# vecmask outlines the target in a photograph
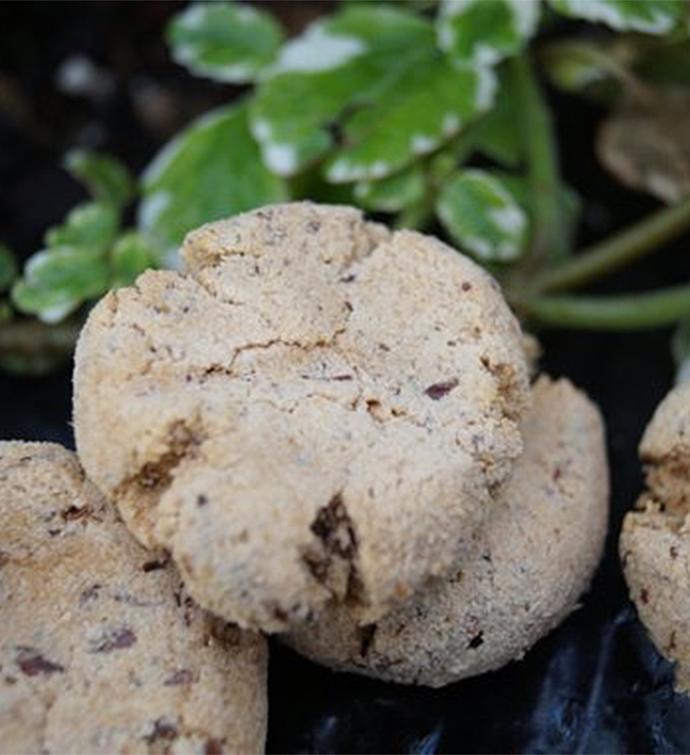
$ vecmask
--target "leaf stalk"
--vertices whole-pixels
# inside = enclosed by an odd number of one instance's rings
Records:
[[[590,297],[562,295],[529,297],[513,302],[522,315],[543,325],[574,329],[628,331],[669,326],[690,315],[690,285],[684,285],[641,294]]]
[[[537,275],[533,282],[533,291],[548,292],[572,290],[625,266],[634,260],[658,250],[661,245],[674,239],[690,228],[690,197],[676,205],[659,210],[641,221],[617,233],[603,241],[583,250],[574,257],[560,265]]]
[[[561,201],[559,166],[558,155],[552,119],[537,79],[531,59],[526,52],[513,59],[512,63],[515,80],[520,102],[520,128],[528,165],[528,178],[531,190],[532,230],[531,247],[527,262],[537,268],[546,257],[559,258],[567,257],[569,251]]]

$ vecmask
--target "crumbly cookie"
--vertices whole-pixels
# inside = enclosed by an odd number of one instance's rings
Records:
[[[202,227],[188,236],[183,250],[188,272],[148,272],[133,287],[108,294],[92,312],[77,348],[75,376],[75,427],[79,454],[90,477],[117,503],[128,526],[143,543],[170,550],[192,595],[202,606],[243,626],[276,632],[317,613],[328,600],[355,602],[374,620],[408,596],[430,575],[445,574],[484,515],[491,489],[505,479],[522,447],[518,424],[528,402],[529,388],[520,331],[495,282],[477,265],[435,239],[411,232],[390,233],[351,208],[299,203],[273,206]]]
[[[74,454],[55,444],[0,442],[0,709],[0,751],[28,753],[157,753],[264,752],[267,708],[266,681],[267,650],[264,639],[225,624],[199,609],[185,594],[177,572],[157,554],[140,547],[91,483],[86,481]]]
[[[679,689],[690,693],[690,384],[683,383],[671,391],[659,406],[643,437],[639,455],[646,466],[647,491],[639,498],[635,510],[626,514],[619,544],[625,577],[640,618],[660,652],[676,663],[676,683]]]
[[[362,625],[355,612],[339,605],[324,613],[318,623],[305,624],[285,637],[287,643],[306,656],[335,669],[353,671],[389,681],[437,687],[500,667],[524,654],[576,607],[578,598],[585,589],[600,558],[605,537],[608,509],[608,473],[602,421],[596,407],[567,381],[553,382],[543,377],[535,384],[533,408],[524,425],[525,452],[515,465],[513,475],[494,502],[492,512],[484,530],[478,533],[461,569],[451,577],[429,586],[420,596],[374,624]]]

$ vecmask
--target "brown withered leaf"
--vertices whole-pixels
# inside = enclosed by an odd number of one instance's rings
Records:
[[[690,193],[690,93],[676,90],[655,91],[645,90],[644,94],[637,94],[624,100],[621,106],[603,124],[597,137],[597,151],[600,159],[607,169],[622,183],[631,188],[645,191],[672,205]]]

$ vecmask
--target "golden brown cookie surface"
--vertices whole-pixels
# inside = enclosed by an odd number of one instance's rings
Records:
[[[201,228],[188,236],[184,250],[188,273],[147,273],[131,288],[112,293],[95,308],[79,342],[75,376],[75,423],[79,452],[88,473],[118,504],[127,524],[142,542],[170,550],[192,595],[207,609],[243,625],[275,632],[318,612],[328,600],[358,602],[374,620],[430,576],[448,571],[460,545],[483,520],[490,489],[505,479],[522,447],[518,424],[528,401],[527,373],[519,328],[492,279],[475,264],[434,239],[410,232],[390,233],[352,209],[299,203],[266,208]]]
[[[263,639],[212,619],[188,598],[174,569],[158,556],[138,545],[92,484],[86,481],[74,455],[54,444],[0,442],[0,741],[3,752],[81,753],[182,752],[263,752],[266,726],[266,647]]]
[[[676,681],[678,688],[690,693],[690,384],[681,384],[670,392],[659,406],[644,434],[640,448],[640,456],[646,467],[647,490],[640,498],[635,509],[626,515],[620,540],[620,551],[626,580],[639,615],[660,652],[677,664]]]
[[[534,387],[533,407],[524,424],[525,453],[515,464],[513,475],[493,504],[494,509],[483,530],[477,533],[459,572],[424,589],[422,594],[378,622],[363,625],[355,613],[339,606],[325,613],[318,623],[306,624],[286,636],[288,644],[310,658],[336,669],[354,671],[390,681],[438,686],[501,667],[513,659],[521,658],[530,647],[559,623],[575,606],[599,561],[605,537],[608,511],[608,473],[602,421],[596,407],[567,381],[554,382],[542,377]]]

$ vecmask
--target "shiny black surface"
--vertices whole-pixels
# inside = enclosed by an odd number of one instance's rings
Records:
[[[581,609],[521,661],[492,674],[434,691],[389,685],[320,669],[273,642],[270,675],[269,752],[690,752],[690,699],[673,694],[670,668],[651,646],[628,601],[615,550],[621,518],[640,490],[641,476],[636,450],[642,429],[674,379],[666,331],[627,335],[554,332],[539,334],[544,347],[543,368],[554,375],[567,375],[600,405],[606,419],[612,474],[612,518],[606,558]],[[159,43],[160,30],[175,3],[104,3],[0,4],[0,28],[11,30],[0,49],[0,73],[20,89],[42,128],[40,136],[0,113],[0,241],[10,242],[25,256],[38,248],[42,231],[80,197],[80,190],[58,169],[61,150],[80,139],[89,124],[102,130],[100,145],[113,150],[138,170],[162,138],[142,126],[133,109],[128,84],[138,75],[164,81],[170,92],[204,94],[205,102],[217,101],[233,90],[194,82],[168,62]],[[655,203],[618,189],[598,167],[591,149],[600,111],[551,93],[563,144],[563,173],[585,198],[586,211],[580,231],[583,242],[599,237],[649,211]],[[0,437],[62,441],[71,447],[69,367],[43,379],[22,379],[0,374]],[[55,92],[53,74],[60,59],[80,51],[115,73],[117,86],[110,100],[99,103],[71,100]],[[633,290],[690,279],[689,237],[668,250],[605,284],[606,290]]]

